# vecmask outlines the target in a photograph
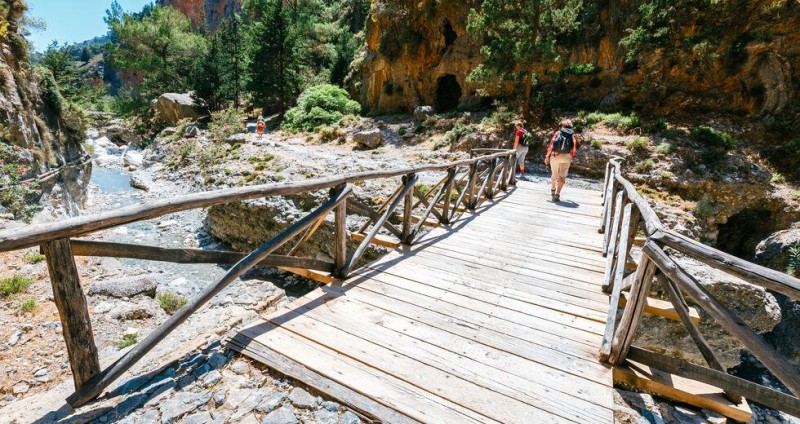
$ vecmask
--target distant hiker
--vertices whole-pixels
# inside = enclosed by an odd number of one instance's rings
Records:
[[[263,116],[259,115],[257,120],[256,127],[256,132],[259,139],[261,139],[264,133],[266,126]]]
[[[560,202],[560,194],[565,183],[572,158],[575,157],[580,137],[572,130],[573,125],[570,120],[566,119],[561,122],[561,128],[553,134],[544,161],[546,165],[550,165],[551,171],[551,196],[553,202]]]
[[[524,128],[522,122],[517,122],[515,125],[516,128],[513,149],[517,151],[517,164],[519,165],[520,173],[520,178],[524,177],[525,171],[525,158],[528,152],[530,143],[533,135]]]

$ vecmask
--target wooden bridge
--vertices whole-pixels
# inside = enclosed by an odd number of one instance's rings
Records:
[[[800,373],[673,260],[674,251],[791,298],[800,299],[800,280],[738,259],[664,229],[650,206],[623,176],[621,159],[612,160],[607,166],[603,192],[570,188],[559,203],[549,201],[549,185],[514,181],[514,151],[484,149],[471,159],[443,164],[352,174],[322,179],[200,193],[0,234],[0,252],[40,245],[47,259],[55,301],[60,314],[76,390],[67,400],[75,408],[92,400],[204,304],[253,266],[273,266],[325,283],[320,288],[277,311],[233,331],[226,339],[226,345],[310,386],[372,418],[386,422],[582,422],[612,422],[615,408],[611,391],[615,380],[745,421],[751,416],[745,398],[800,417]],[[85,299],[74,262],[74,255],[122,257],[188,263],[234,263],[228,271],[104,371],[100,368]],[[75,237],[111,227],[189,209],[268,196],[291,195],[329,189],[329,199],[251,253],[166,248],[82,240]],[[733,335],[789,389],[784,393],[732,376],[724,370],[698,328],[699,319],[713,319]],[[642,313],[657,314],[683,323],[709,365],[704,367],[632,346]],[[372,207],[351,198],[352,186],[361,180],[399,178],[401,183],[383,204]],[[297,253],[323,224],[333,228],[333,261],[299,257]],[[395,248],[389,255],[366,265],[361,258],[370,243]],[[417,184],[421,173],[441,173],[440,182],[428,190]],[[669,301],[648,298],[655,283],[668,294]],[[366,224],[348,226],[348,215],[366,216]]]

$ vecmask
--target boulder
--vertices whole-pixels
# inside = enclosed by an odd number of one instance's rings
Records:
[[[155,120],[175,125],[182,119],[197,119],[199,116],[194,107],[195,103],[191,93],[166,93],[151,101],[150,107],[154,112]]]
[[[381,131],[377,128],[358,132],[353,135],[353,141],[362,146],[369,148],[375,148],[381,145],[383,141]]]
[[[149,185],[146,183],[140,178],[135,176],[131,176],[130,181],[131,188],[132,187],[141,190],[145,191],[149,191],[150,189]]]
[[[138,142],[139,140],[137,136],[119,120],[114,120],[109,126],[105,128],[106,137],[112,142],[118,146],[122,146]]]
[[[142,152],[133,150],[127,150],[123,156],[123,165],[128,166],[138,167],[142,166],[144,159]]]
[[[155,294],[158,284],[153,275],[146,275],[132,276],[109,280],[94,282],[90,288],[88,294],[91,295],[103,295],[118,298],[133,297],[140,294],[144,294],[153,297]]]
[[[423,122],[427,120],[431,116],[434,114],[434,109],[430,106],[417,106],[414,111],[414,119],[419,122]]]
[[[800,248],[800,225],[797,225],[793,228],[776,232],[772,234],[767,238],[759,243],[756,248],[756,260],[759,264],[781,271],[786,271],[789,264],[789,249],[794,248]],[[800,275],[800,269],[795,271]]]
[[[184,137],[189,138],[193,138],[198,136],[199,134],[199,127],[195,125],[191,125],[186,128],[184,133]]]
[[[227,137],[225,141],[230,144],[239,144],[246,143],[248,140],[248,134],[244,133],[237,133]]]

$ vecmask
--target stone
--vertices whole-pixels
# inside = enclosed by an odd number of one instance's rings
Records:
[[[116,305],[114,302],[107,301],[103,301],[99,303],[94,307],[94,313],[101,314],[105,313],[112,310]]]
[[[369,148],[375,148],[380,146],[383,140],[381,132],[379,128],[374,128],[369,130],[357,132],[353,135],[353,141],[358,144],[364,147]]]
[[[121,121],[111,125],[105,129],[106,137],[113,143],[118,146],[134,144],[138,143],[139,139],[132,131],[123,125],[122,125]]]
[[[713,411],[706,409],[702,409],[701,412],[709,424],[727,424],[728,421],[726,417]]]
[[[205,424],[209,423],[213,421],[213,419],[210,413],[206,411],[201,411],[188,416],[183,420],[182,424]]]
[[[123,156],[123,165],[128,167],[132,166],[137,168],[142,166],[144,161],[143,153],[135,150],[126,150]]]
[[[34,377],[42,377],[48,374],[48,369],[46,368],[41,368],[34,373]]]
[[[241,144],[246,143],[249,139],[249,138],[248,134],[244,133],[239,133],[231,135],[227,139],[224,141],[230,144]]]
[[[199,116],[195,108],[195,102],[190,93],[164,93],[157,98],[151,101],[150,105],[155,115],[155,120],[173,125],[178,123],[181,119],[197,119]]]
[[[193,138],[198,136],[199,134],[199,127],[195,125],[192,125],[187,127],[184,133],[184,137],[189,138]]]
[[[211,355],[207,361],[208,365],[215,369],[219,369],[227,363],[229,359],[229,357],[215,350]]]
[[[15,330],[12,334],[7,343],[9,346],[13,346],[17,344],[21,337],[22,333],[23,332],[19,330]]]
[[[339,424],[361,424],[361,421],[359,417],[354,413],[350,411],[347,411],[342,414]]]
[[[246,361],[242,360],[238,360],[230,366],[230,370],[240,375],[247,375],[250,371],[251,367]]]
[[[262,424],[294,424],[298,422],[297,418],[293,411],[286,407],[282,407],[266,415],[262,421]]]
[[[109,316],[114,319],[123,320],[142,320],[151,318],[159,315],[161,310],[156,301],[149,298],[144,298],[150,301],[142,301],[133,304],[125,302],[115,307],[109,312]]]
[[[158,284],[153,275],[149,274],[133,276],[94,282],[90,287],[88,293],[90,296],[97,295],[101,295],[118,298],[130,298],[142,294],[152,297],[156,295],[155,294]]]
[[[135,176],[131,176],[130,181],[131,188],[132,187],[141,190],[146,191],[150,191],[150,188],[148,184],[144,182],[141,178]]]
[[[427,120],[430,116],[434,115],[434,111],[433,107],[429,106],[417,106],[414,110],[413,114],[415,120],[419,122],[423,122]]]
[[[211,398],[211,393],[202,393],[178,392],[174,397],[163,402],[159,406],[162,422],[167,423],[172,423],[182,416],[190,412],[207,403]]]
[[[322,402],[321,407],[329,411],[336,412],[338,412],[340,406],[338,403],[331,401],[326,401]]]
[[[21,382],[16,384],[12,387],[12,393],[15,395],[22,395],[27,393],[30,389],[30,385],[25,382]]]
[[[793,228],[775,232],[757,245],[755,254],[757,263],[778,270],[784,271],[788,269],[790,255],[789,248],[800,248],[800,225]],[[800,268],[796,272],[800,277]]]
[[[284,392],[276,392],[271,395],[265,399],[258,405],[256,406],[255,410],[259,412],[265,413],[273,410],[277,407],[287,398],[287,394]]]
[[[215,406],[218,407],[222,406],[225,402],[226,397],[227,393],[227,388],[225,387],[221,387],[219,388],[214,393],[213,398]]]
[[[212,386],[217,384],[222,378],[220,372],[216,370],[212,370],[205,374],[202,378],[202,383],[206,386]]]
[[[240,420],[250,413],[263,400],[266,395],[266,391],[259,391],[252,394],[239,405],[236,409],[234,413],[230,418],[231,422],[236,422]]]
[[[316,407],[318,403],[318,399],[310,394],[305,389],[295,387],[289,395],[289,399],[291,403],[295,406],[299,408],[303,408],[310,409]]]
[[[154,410],[148,410],[143,413],[136,422],[136,424],[160,424],[160,421],[158,411]]]
[[[338,424],[338,413],[330,411],[326,409],[320,409],[314,412],[314,418],[317,424]]]
[[[236,410],[239,406],[256,391],[252,389],[240,389],[238,390],[230,390],[225,401],[224,408],[231,410]]]
[[[166,127],[160,132],[159,136],[163,137],[168,136],[170,136],[176,134],[178,129],[175,127]]]

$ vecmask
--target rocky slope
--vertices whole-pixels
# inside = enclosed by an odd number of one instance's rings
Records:
[[[0,5],[0,26],[6,30],[0,33],[0,120],[0,160],[5,167],[0,178],[0,198],[4,206],[20,219],[19,207],[36,201],[38,188],[45,192],[53,192],[66,205],[82,201],[89,172],[82,164],[84,153],[80,145],[85,133],[85,118],[80,110],[64,101],[52,77],[48,72],[31,66],[28,56],[28,45],[22,34],[21,23],[27,7],[23,1],[4,0]],[[67,173],[55,174],[50,172],[63,168]],[[49,177],[42,180],[37,178],[45,174]],[[22,182],[32,179],[28,184]]]
[[[203,28],[209,31],[215,30],[222,22],[226,18],[241,10],[242,0],[159,0],[160,4],[173,7],[180,11],[189,17],[193,25],[198,28]]]

